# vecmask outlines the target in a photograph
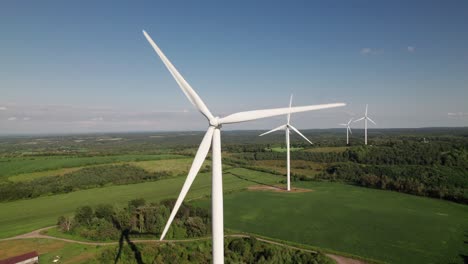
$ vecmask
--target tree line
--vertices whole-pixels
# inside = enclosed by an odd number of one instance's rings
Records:
[[[111,184],[122,185],[147,181],[155,181],[173,174],[165,171],[159,172],[149,172],[143,169],[126,164],[120,165],[102,165],[93,167],[83,168],[77,171],[68,173],[62,176],[49,176],[43,177],[29,181],[13,182],[8,182],[0,183],[0,201],[8,201],[29,198],[35,198],[44,195],[66,193],[74,191],[105,186]]]

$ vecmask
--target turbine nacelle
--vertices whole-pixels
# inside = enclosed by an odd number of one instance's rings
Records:
[[[221,121],[220,123],[220,118],[216,116],[216,117],[210,119],[209,122],[210,126],[217,128],[221,128],[222,126]]]

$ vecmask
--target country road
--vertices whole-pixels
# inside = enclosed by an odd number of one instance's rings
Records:
[[[62,238],[41,234],[41,232],[56,227],[54,226],[51,226],[39,229],[34,231],[24,234],[9,238],[0,239],[0,242],[4,241],[20,239],[41,238],[58,240],[70,243],[82,244],[87,245],[98,245],[102,246],[111,245],[118,245],[118,242],[94,242],[80,241]],[[191,242],[210,239],[210,237],[204,237],[202,238],[187,239],[175,240],[132,240],[133,243],[178,243]],[[366,264],[366,262],[359,260],[328,253],[326,255],[334,260],[338,264]],[[283,247],[302,251],[315,253],[315,251],[307,249],[300,248],[274,241],[256,237],[257,240],[274,245],[277,245]],[[243,234],[231,234],[229,235],[225,235],[225,237],[251,237]]]

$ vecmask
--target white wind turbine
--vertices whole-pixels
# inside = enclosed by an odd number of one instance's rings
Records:
[[[300,132],[294,127],[290,124],[290,113],[291,115],[290,111],[287,116],[287,123],[271,130],[260,135],[258,136],[262,136],[279,130],[285,130],[286,138],[287,158],[287,190],[290,191],[290,139],[290,129],[294,130],[295,132],[301,136],[307,141],[311,144],[313,143],[308,139]],[[293,96],[291,94],[289,107],[291,110]]]
[[[368,105],[366,104],[365,116],[361,118],[354,121],[355,122],[362,121],[360,120],[365,120],[365,145],[367,145],[367,120],[371,121],[375,126],[376,124],[372,119],[368,117]]]
[[[320,105],[285,108],[258,110],[235,113],[222,118],[213,116],[207,107],[198,95],[167,58],[147,33],[143,31],[144,35],[172,75],[190,102],[207,118],[209,125],[207,130],[198,149],[188,175],[179,195],[166,225],[160,239],[163,240],[178,210],[203,163],[211,146],[212,150],[212,218],[213,263],[218,264],[224,263],[223,207],[222,167],[221,154],[221,143],[220,130],[222,125],[243,122],[263,118],[300,112],[344,106],[344,103],[326,104]]]
[[[346,126],[347,138],[347,145],[349,145],[349,133],[353,134],[352,133],[352,131],[350,125],[353,119],[352,117],[348,122],[349,123],[343,123],[338,125],[345,126]]]

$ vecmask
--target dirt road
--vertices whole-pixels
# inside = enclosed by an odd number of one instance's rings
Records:
[[[108,245],[118,245],[118,242],[92,242],[80,241],[62,238],[41,234],[41,232],[56,227],[54,226],[50,226],[33,231],[29,233],[24,234],[9,238],[0,239],[0,241],[14,240],[19,239],[41,238],[48,239],[53,239],[62,241],[70,243],[74,243],[88,245],[99,245],[103,246]],[[199,241],[203,240],[212,239],[209,237],[205,237],[203,238],[186,239],[178,240],[162,240],[164,241],[156,240],[132,240],[133,243],[179,243]],[[332,254],[325,254],[334,260],[339,264],[366,264],[366,262],[346,257],[336,255]],[[315,251],[292,246],[278,242],[257,237],[256,238],[257,240],[274,245],[276,245],[291,249],[298,250],[315,253]],[[233,234],[229,235],[224,236],[226,237],[249,237],[251,236],[240,234]]]

